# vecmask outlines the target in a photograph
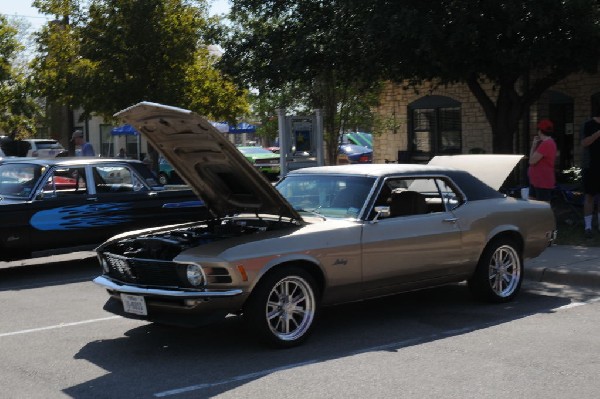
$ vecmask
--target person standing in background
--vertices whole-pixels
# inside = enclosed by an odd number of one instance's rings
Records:
[[[74,141],[75,146],[81,148],[80,156],[92,156],[90,157],[96,156],[92,145],[84,140],[84,136],[82,130],[77,130],[73,132],[71,140]]]
[[[551,202],[552,192],[556,185],[555,168],[555,162],[557,151],[557,147],[555,142],[552,137],[554,130],[554,126],[552,121],[548,119],[539,120],[537,133],[533,140],[529,157],[529,166],[528,173],[530,185],[529,192],[530,198],[541,201]]]
[[[594,117],[584,123],[581,130],[581,144],[583,149],[582,176],[584,195],[584,226],[586,239],[593,236],[592,226],[595,198],[600,192],[600,107],[596,112]],[[600,215],[596,211],[598,226],[600,229]]]

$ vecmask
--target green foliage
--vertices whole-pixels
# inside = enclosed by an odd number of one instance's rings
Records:
[[[206,49],[202,48],[198,50],[195,61],[185,73],[184,100],[188,108],[193,110],[214,120],[224,120],[234,122],[237,118],[249,113],[248,94],[246,90],[242,90],[231,81],[219,72],[214,66],[214,61]]]
[[[229,119],[247,110],[246,93],[238,89],[214,68],[214,61],[207,53],[205,40],[217,37],[219,30],[211,26],[216,20],[207,18],[207,1],[165,0],[91,0],[86,13],[81,12],[77,1],[37,0],[37,4],[42,11],[59,15],[58,22],[47,24],[39,38],[40,55],[35,61],[36,79],[43,95],[62,104],[83,108],[85,116],[94,113],[110,118],[117,111],[140,101],[153,101],[190,109],[212,117]]]
[[[333,163],[336,158],[340,132],[359,125],[371,130],[371,108],[378,100],[379,83],[369,72],[367,66],[359,60],[349,57],[348,47],[353,45],[354,41],[361,39],[350,22],[353,16],[348,13],[343,1],[321,2],[309,1],[262,1],[242,0],[234,2],[230,16],[232,28],[224,45],[225,53],[219,64],[222,69],[242,83],[257,90],[261,96],[270,96],[274,107],[267,118],[264,114],[262,119],[272,120],[276,108],[289,108],[285,101],[290,97],[284,94],[291,88],[299,96],[289,103],[302,104],[303,109],[314,109],[319,108],[323,110],[328,162]]]
[[[19,138],[30,136],[35,130],[35,119],[39,114],[40,108],[31,95],[31,85],[25,74],[24,70],[18,66],[17,57],[23,48],[17,39],[18,32],[15,26],[2,16],[0,17],[0,130]]]
[[[335,87],[354,87],[369,91],[372,82],[381,79],[417,85],[429,80],[442,84],[464,82],[481,105],[492,129],[494,150],[498,152],[513,152],[513,139],[522,116],[544,91],[571,74],[580,71],[595,71],[600,59],[600,12],[597,0],[468,0],[444,1],[402,0],[332,0],[325,2],[310,0],[236,0],[232,8],[233,30],[229,38],[226,55],[222,61],[224,67],[247,84],[263,89],[277,87],[287,82],[303,82],[308,85],[323,82]],[[332,109],[331,91],[314,86],[313,106]],[[335,128],[334,117],[326,117],[330,131]]]
[[[363,59],[372,65],[379,65],[377,72],[382,78],[418,84],[425,80],[434,80],[441,84],[461,82],[466,84],[482,106],[492,129],[494,150],[498,152],[513,152],[513,136],[518,129],[518,123],[530,106],[549,88],[572,73],[582,71],[595,72],[600,58],[600,48],[596,45],[600,39],[600,12],[597,0],[478,0],[438,1],[406,0],[392,2],[384,0],[349,0],[347,5],[357,11],[355,22],[361,28],[366,46],[349,47],[355,57]],[[489,82],[494,87],[494,92],[485,91],[483,87]]]

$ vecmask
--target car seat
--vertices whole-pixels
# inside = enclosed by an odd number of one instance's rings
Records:
[[[423,214],[427,213],[427,204],[424,195],[414,191],[401,191],[392,193],[390,205],[390,217],[404,216],[411,215]]]

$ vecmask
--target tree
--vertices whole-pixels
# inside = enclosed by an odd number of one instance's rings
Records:
[[[19,34],[16,24],[11,23],[4,17],[0,15],[0,102],[2,111],[0,113],[0,129],[16,138],[31,136],[35,131],[35,121],[39,113],[39,107],[32,97],[31,85],[26,74],[25,66],[19,63],[18,57],[23,47],[17,38]]]
[[[571,74],[582,71],[595,72],[600,58],[600,12],[597,0],[448,0],[434,1],[412,0],[334,0],[323,2],[308,0],[236,0],[232,9],[233,26],[240,26],[231,37],[224,60],[246,81],[273,87],[289,81],[310,81],[337,82],[340,87],[354,86],[354,81],[369,88],[375,79],[386,79],[415,86],[428,80],[441,84],[465,83],[480,103],[492,129],[494,152],[513,152],[514,135],[524,114],[546,90]],[[493,93],[483,89],[489,85],[493,87]]]
[[[365,45],[350,48],[353,55],[376,67],[374,73],[381,77],[397,81],[411,81],[414,85],[428,79],[443,84],[464,82],[481,105],[490,124],[493,136],[493,151],[500,153],[514,151],[513,141],[521,118],[546,90],[571,74],[582,71],[595,72],[600,58],[600,9],[597,0],[476,0],[431,1],[413,0],[392,1],[380,0],[350,0],[356,16],[356,26],[360,26]],[[484,83],[492,84],[493,92],[484,90]]]
[[[84,17],[78,0],[35,0],[32,5],[36,7],[44,14],[53,15],[55,19],[43,26],[36,39],[38,54],[31,62],[32,78],[37,91],[37,96],[46,100],[46,110],[52,133],[56,138],[68,144],[70,153],[74,152],[74,143],[69,140],[75,124],[73,118],[73,109],[76,105],[77,95],[71,88],[76,77],[79,49],[79,39],[77,28]],[[66,115],[66,121],[62,120]]]
[[[261,97],[275,92],[278,97],[282,91],[292,86],[303,94],[303,102],[307,107],[323,109],[328,163],[335,163],[340,134],[349,124],[349,116],[365,115],[372,105],[376,104],[377,96],[367,94],[379,92],[379,84],[363,68],[357,67],[357,60],[348,56],[346,46],[350,46],[357,36],[353,25],[347,23],[355,16],[347,13],[343,1],[326,2],[279,0],[264,1],[248,0],[234,1],[230,16],[232,28],[224,45],[225,52],[219,64],[222,69],[240,82],[257,90]],[[276,108],[286,108],[289,104],[282,103]],[[369,116],[363,122],[368,124]],[[355,119],[350,125],[357,124]],[[345,41],[344,46],[337,46]]]
[[[37,78],[47,97],[84,109],[83,117],[94,113],[110,118],[117,111],[140,101],[153,101],[190,109],[210,117],[231,120],[247,111],[246,92],[237,88],[214,68],[214,62],[206,48],[206,40],[213,38],[215,30],[211,25],[217,21],[207,18],[206,1],[166,0],[91,0],[86,14],[82,13],[75,0],[39,0],[35,3],[42,11],[64,16],[57,23],[47,26],[40,39],[42,52],[36,61]],[[60,8],[65,2],[70,6]]]

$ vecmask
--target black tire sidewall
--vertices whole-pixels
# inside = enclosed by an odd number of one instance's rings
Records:
[[[300,267],[293,266],[291,267],[281,267],[268,273],[259,281],[245,305],[243,311],[243,315],[246,325],[257,338],[264,343],[272,347],[279,348],[287,348],[296,346],[304,342],[313,330],[319,311],[319,301],[320,295],[315,280],[310,273]],[[312,322],[303,335],[294,340],[290,341],[283,340],[273,334],[266,318],[266,304],[268,297],[275,285],[285,278],[292,277],[293,275],[306,281],[312,290],[315,302],[314,307],[314,314]]]
[[[513,239],[507,238],[498,238],[489,242],[483,252],[473,275],[468,281],[469,288],[474,296],[481,300],[494,303],[503,303],[511,301],[519,293],[522,282],[524,278],[524,271],[522,251]],[[519,280],[516,287],[511,294],[505,297],[501,297],[495,293],[490,284],[489,275],[489,267],[492,257],[496,250],[503,246],[509,246],[516,252],[518,257],[520,268]]]

